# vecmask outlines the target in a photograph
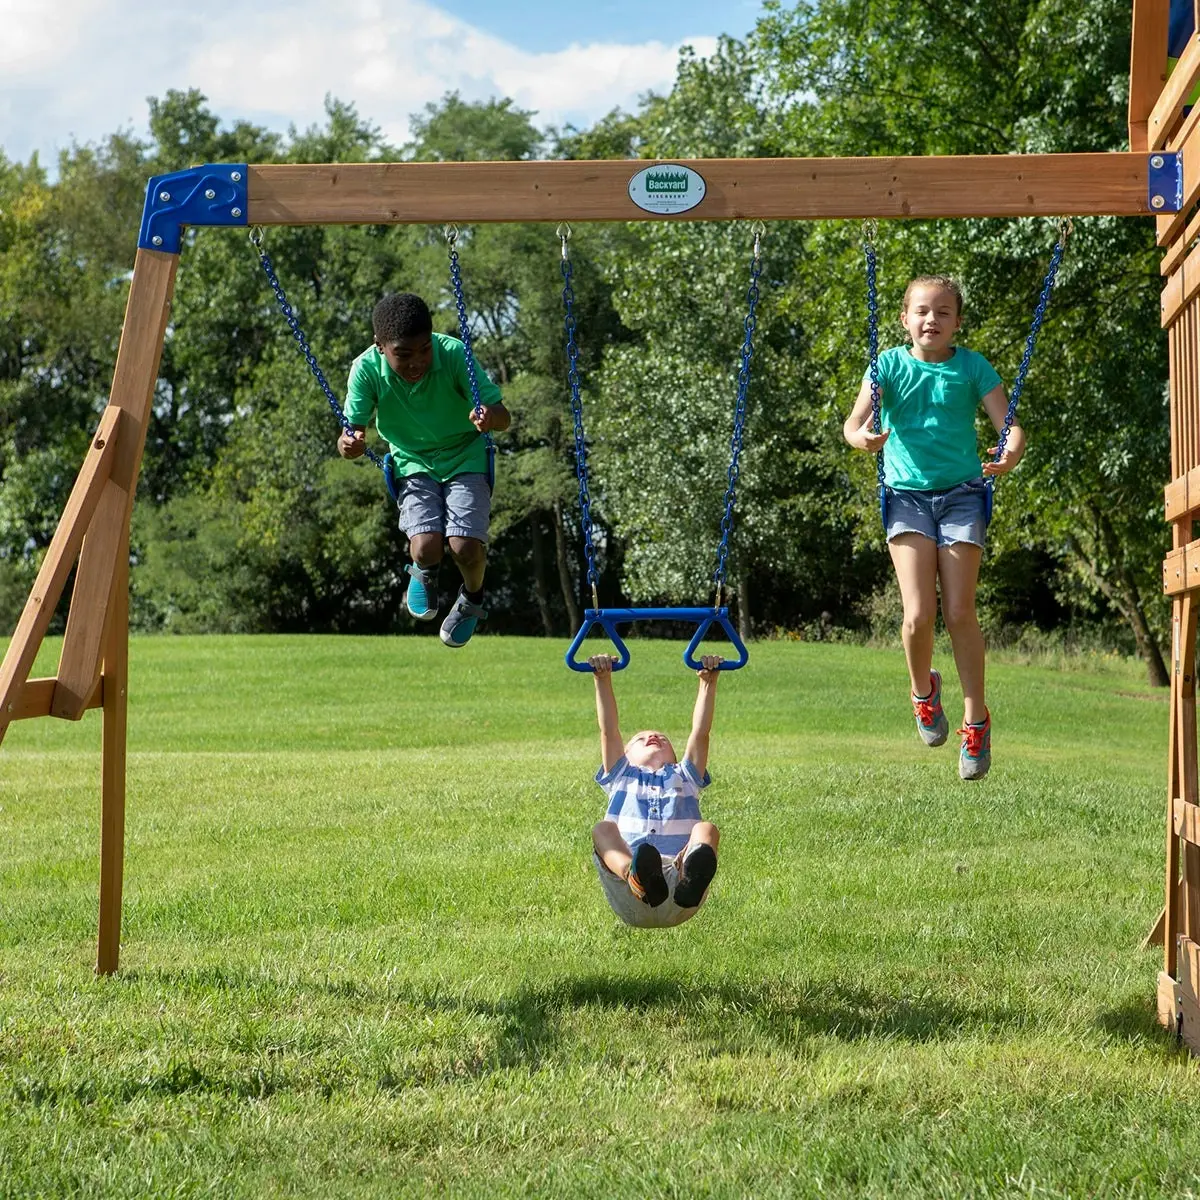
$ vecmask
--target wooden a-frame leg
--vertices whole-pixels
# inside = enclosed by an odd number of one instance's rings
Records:
[[[104,645],[101,832],[101,858],[98,939],[96,969],[97,974],[109,974],[117,971],[119,959],[123,882],[126,775],[126,748],[128,685],[128,559],[129,539],[128,528],[121,542],[109,605],[109,622]]]
[[[103,555],[87,554],[81,564],[89,595],[107,600],[107,618],[102,622],[103,637],[95,637],[95,618],[84,615],[74,626],[69,618],[64,654],[74,681],[55,696],[65,715],[76,715],[78,686],[93,677],[92,647],[102,651],[103,741],[102,768],[100,906],[96,966],[98,974],[115,973],[119,962],[123,882],[126,785],[129,624],[129,555],[131,515],[178,262],[177,255],[138,250],[124,328],[113,379],[112,400],[127,412],[138,434],[122,447],[113,466],[112,482],[124,491],[124,498],[109,490],[104,510],[121,519],[119,538],[97,539],[106,548]],[[100,581],[112,578],[106,594]],[[105,559],[111,551],[116,562]]]

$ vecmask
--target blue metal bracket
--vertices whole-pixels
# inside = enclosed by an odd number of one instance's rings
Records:
[[[1178,152],[1159,151],[1150,155],[1148,161],[1148,205],[1153,212],[1166,214],[1180,211],[1183,203],[1183,173],[1182,154]]]
[[[138,243],[138,248],[178,254],[181,247],[181,230],[183,226],[247,226],[247,164],[207,164],[171,174],[153,177],[149,180]]]
[[[566,663],[573,671],[589,673],[592,669],[586,660],[580,661],[575,657],[591,629],[599,624],[618,652],[618,660],[613,666],[614,671],[625,669],[630,660],[630,653],[615,626],[643,620],[671,620],[697,623],[698,628],[684,652],[683,661],[692,670],[703,670],[703,664],[694,656],[709,628],[715,624],[721,628],[739,656],[736,660],[724,660],[718,668],[725,671],[738,669],[748,663],[748,651],[730,620],[728,607],[715,608],[629,608],[585,610],[583,622],[566,655]]]

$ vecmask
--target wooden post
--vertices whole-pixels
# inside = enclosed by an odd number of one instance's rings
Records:
[[[106,975],[118,968],[123,881],[128,665],[128,598],[130,521],[178,263],[178,255],[138,250],[113,381],[111,403],[121,408],[136,431],[120,449],[112,473],[113,491],[107,496],[109,524],[96,540],[97,552],[80,566],[87,593],[81,598],[103,601],[100,613],[84,610],[75,624],[74,639],[70,621],[62,659],[72,674],[62,706],[73,714],[80,701],[78,685],[94,677],[93,655],[103,647],[103,724],[100,908],[96,972]],[[60,703],[58,686],[54,703]],[[119,520],[114,538],[112,526]]]
[[[1169,9],[1168,0],[1134,0],[1128,114],[1130,151],[1146,151],[1149,147],[1147,130],[1149,117],[1166,79]]]
[[[113,474],[100,499],[95,521],[83,545],[58,671],[52,715],[78,721],[100,676],[101,647],[115,572],[119,562],[118,541],[127,537],[171,298],[178,256],[149,251],[138,251],[112,388],[111,404],[128,415],[133,434],[114,466]]]
[[[118,970],[119,962],[123,885],[127,734],[129,532],[127,527],[118,544],[118,558],[108,605],[109,620],[104,643],[103,695],[102,769],[99,912],[96,974],[110,974]]]
[[[1172,725],[1169,741],[1174,752],[1175,768],[1170,772],[1173,794],[1168,799],[1165,893],[1164,947],[1164,971],[1173,977],[1177,969],[1178,938],[1180,931],[1180,897],[1186,898],[1187,881],[1180,887],[1180,843],[1174,827],[1174,807],[1175,797],[1197,796],[1196,686],[1195,681],[1195,653],[1197,618],[1195,597],[1192,592],[1175,601],[1177,619],[1173,622]]]

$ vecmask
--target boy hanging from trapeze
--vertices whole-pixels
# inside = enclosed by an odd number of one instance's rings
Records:
[[[699,792],[709,785],[708,755],[721,657],[703,655],[691,732],[681,762],[664,732],[643,730],[625,742],[620,732],[612,678],[613,656],[602,654],[588,658],[594,677],[602,760],[596,779],[608,797],[606,817],[592,828],[593,858],[608,904],[624,923],[640,927],[670,927],[694,917],[716,872],[719,832],[716,826],[700,818]]]

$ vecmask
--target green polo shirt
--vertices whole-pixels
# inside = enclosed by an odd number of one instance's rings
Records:
[[[392,370],[378,347],[373,345],[354,360],[349,373],[344,414],[351,424],[367,426],[373,417],[380,436],[390,444],[396,477],[425,474],[443,482],[462,474],[487,471],[486,441],[470,421],[473,408],[464,343],[455,338],[434,332],[431,368],[415,383],[408,383]],[[500,390],[475,361],[480,403],[485,406],[503,403]]]

